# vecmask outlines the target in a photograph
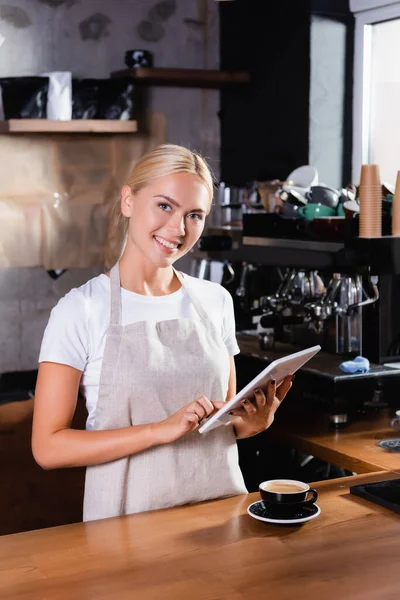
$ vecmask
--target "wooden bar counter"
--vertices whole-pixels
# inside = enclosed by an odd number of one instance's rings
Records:
[[[391,417],[388,410],[384,409],[377,415],[372,418],[366,418],[360,415],[356,421],[341,429],[332,429],[322,415],[310,415],[306,418],[285,416],[278,415],[269,433],[270,440],[277,440],[325,461],[357,473],[377,472],[381,470],[400,471],[400,453],[391,452],[376,445],[378,441],[400,437],[400,432],[391,428],[389,424]]]
[[[389,471],[317,483],[321,516],[301,526],[279,526],[253,520],[246,511],[248,505],[259,498],[257,493],[188,506],[88,523],[82,523],[0,537],[0,597],[9,600],[110,600],[188,599],[192,600],[289,599],[325,600],[341,598],[356,600],[381,600],[398,598],[399,589],[398,561],[400,554],[400,515],[349,493],[349,485],[400,477]]]

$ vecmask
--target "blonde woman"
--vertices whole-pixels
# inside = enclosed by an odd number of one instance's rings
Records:
[[[201,156],[181,146],[162,145],[142,157],[133,168],[128,183],[122,187],[120,209],[126,236],[122,256],[109,273],[95,277],[79,288],[71,290],[53,309],[43,338],[34,407],[32,446],[35,459],[44,468],[87,466],[84,503],[84,521],[144,511],[247,492],[238,463],[236,439],[254,435],[271,425],[275,411],[291,386],[290,377],[278,389],[271,384],[265,396],[262,390],[235,412],[232,423],[202,435],[196,431],[201,421],[236,393],[234,356],[239,350],[236,342],[233,305],[229,294],[222,286],[177,272],[172,265],[193,247],[202,233],[213,199],[213,179],[207,164]],[[88,417],[86,431],[70,428],[80,386],[86,399]]]

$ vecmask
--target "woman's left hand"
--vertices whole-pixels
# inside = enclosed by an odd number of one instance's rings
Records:
[[[289,375],[277,386],[275,380],[270,380],[265,390],[260,389],[256,390],[253,399],[245,398],[242,402],[241,407],[234,410],[230,414],[237,417],[241,417],[242,423],[238,422],[234,423],[237,438],[249,437],[267,429],[273,423],[276,411],[292,386],[293,375]]]

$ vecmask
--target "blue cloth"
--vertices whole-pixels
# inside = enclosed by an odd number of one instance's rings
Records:
[[[370,361],[366,358],[361,356],[357,356],[352,360],[346,361],[340,364],[340,368],[343,372],[350,373],[366,373],[370,368]]]

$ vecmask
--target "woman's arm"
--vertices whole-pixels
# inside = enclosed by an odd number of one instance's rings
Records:
[[[48,362],[40,363],[34,401],[34,411],[32,437],[32,449],[35,460],[45,469],[93,465],[108,462],[140,452],[154,446],[172,442],[197,428],[200,420],[212,413],[214,406],[205,396],[191,402],[162,422],[131,426],[112,430],[83,431],[71,429],[71,423],[75,411],[82,372],[70,366]]]
[[[146,449],[158,443],[154,424],[135,426],[135,436],[131,427],[108,431],[88,431],[74,430],[70,428],[76,405],[80,380],[82,372],[72,367],[56,363],[44,362],[39,365],[38,377],[34,401],[34,411],[32,437],[32,449],[35,460],[45,469],[65,467],[93,465],[114,460]]]

